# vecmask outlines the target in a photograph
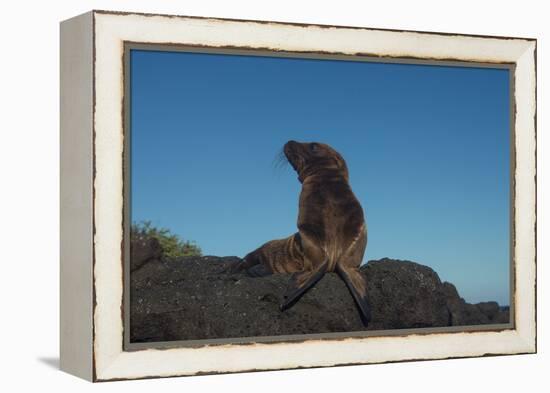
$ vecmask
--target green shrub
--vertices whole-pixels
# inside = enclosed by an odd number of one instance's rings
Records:
[[[132,240],[143,240],[147,238],[153,237],[157,239],[161,245],[164,256],[172,258],[186,256],[201,256],[202,254],[201,248],[191,241],[185,241],[177,235],[172,233],[168,228],[157,228],[152,225],[151,221],[140,221],[142,222],[132,224],[130,234]]]

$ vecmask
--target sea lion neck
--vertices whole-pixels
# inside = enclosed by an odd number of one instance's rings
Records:
[[[307,183],[313,183],[330,182],[337,181],[348,182],[349,178],[347,172],[337,168],[306,168],[298,173],[298,180],[304,185]]]

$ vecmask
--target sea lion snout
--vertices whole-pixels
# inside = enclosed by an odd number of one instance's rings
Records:
[[[285,147],[285,150],[288,146],[288,148],[292,148],[300,144],[299,142],[292,140],[291,140],[287,142],[284,147]]]
[[[298,172],[303,169],[306,165],[310,164],[313,160],[317,158],[323,153],[323,149],[325,145],[315,142],[307,142],[301,143],[293,140],[289,140],[284,146],[283,150],[285,155],[290,163],[294,168]]]
[[[300,143],[293,140],[291,140],[286,143],[283,148],[284,153],[287,158],[290,162],[290,156],[296,155],[298,152],[299,146],[301,145]]]
[[[301,143],[293,140],[289,140],[284,146],[284,150],[285,154],[306,155],[310,149],[309,146],[312,145],[316,146],[320,144],[313,142],[309,143],[307,142]]]
[[[348,171],[345,161],[339,153],[327,144],[316,142],[307,142],[301,143],[290,139],[284,146],[283,151],[288,161],[294,169],[299,174],[299,180],[302,182],[309,176],[322,171],[332,171],[333,176],[336,172],[347,180],[348,176]]]
[[[297,142],[293,140],[289,140],[283,147],[283,151],[288,161],[294,169],[295,171],[299,172],[303,165],[303,159],[300,153],[300,149],[301,143]]]

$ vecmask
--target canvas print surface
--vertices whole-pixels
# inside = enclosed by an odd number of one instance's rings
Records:
[[[431,328],[501,325],[510,323],[511,270],[511,103],[510,68],[470,64],[456,65],[397,63],[183,51],[154,48],[135,48],[128,51],[129,93],[127,97],[128,211],[130,257],[126,266],[129,277],[129,331],[131,343],[146,343]]]

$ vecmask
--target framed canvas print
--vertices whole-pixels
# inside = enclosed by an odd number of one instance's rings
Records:
[[[536,351],[536,40],[530,39],[160,15],[95,11],[61,22],[61,369],[89,380],[98,381],[417,360],[532,353]]]

